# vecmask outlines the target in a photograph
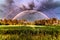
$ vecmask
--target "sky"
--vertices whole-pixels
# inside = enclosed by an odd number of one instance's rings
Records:
[[[43,12],[48,15],[50,17],[51,16],[52,18],[52,13],[50,12],[54,11],[53,12],[56,17],[56,18],[60,19],[60,7],[56,7],[56,8],[46,11]],[[18,7],[22,7],[22,4],[26,6],[28,8],[29,8],[28,4],[32,2],[33,0],[13,0],[16,6]],[[3,8],[1,5],[8,5],[6,2],[6,0],[0,0],[0,15],[0,19],[3,19],[5,14],[5,11],[4,12],[2,11],[1,10],[6,10],[4,6]],[[46,0],[34,0],[34,1],[36,9],[42,4],[40,3],[45,1]],[[60,0],[53,0],[53,2],[58,2],[56,3],[60,2]],[[39,3],[38,4],[38,2],[39,2]]]

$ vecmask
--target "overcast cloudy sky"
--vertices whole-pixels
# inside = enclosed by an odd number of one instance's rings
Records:
[[[22,5],[20,4],[24,4],[27,8],[28,7],[28,3],[29,3],[34,0],[14,0],[12,1],[14,1],[16,6],[20,7]],[[3,11],[1,11],[2,10],[6,9],[3,7],[1,7],[1,5],[6,5],[6,3],[7,5],[6,0],[0,0],[0,14],[0,19],[4,17],[4,15],[5,15]],[[60,7],[58,7],[56,8],[51,10],[55,13],[55,15],[59,20],[60,18]],[[35,5],[36,4],[35,6],[41,5],[37,2],[37,0],[35,0],[34,1]],[[59,1],[60,3],[60,0],[53,0],[53,1],[58,3]],[[38,0],[39,1],[40,3],[46,1],[44,0]],[[49,12],[50,11],[46,12],[49,13]],[[50,16],[49,14],[48,16]],[[52,14],[51,13],[51,15],[52,15]]]

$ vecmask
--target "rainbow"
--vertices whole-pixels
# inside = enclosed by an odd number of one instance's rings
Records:
[[[44,19],[49,19],[49,17],[43,13],[39,11],[33,10],[27,10],[25,11],[24,11],[16,15],[13,19],[13,20],[18,18],[19,16],[19,19],[23,19],[21,18],[26,14],[31,14],[38,13],[44,16],[46,18]]]

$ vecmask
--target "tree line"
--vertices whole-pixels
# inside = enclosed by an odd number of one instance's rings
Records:
[[[19,20],[15,19],[14,20],[10,19],[6,20],[8,19],[3,19],[5,20],[0,19],[0,25],[56,25],[60,24],[60,20],[58,20],[55,18],[50,18],[52,19],[49,19],[45,20],[47,19],[40,20],[36,20],[32,22],[32,21],[23,20]]]

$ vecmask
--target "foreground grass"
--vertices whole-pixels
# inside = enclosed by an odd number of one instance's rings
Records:
[[[40,25],[42,26],[30,25],[25,25],[27,26],[23,25],[1,25],[0,28],[0,40],[60,40],[60,26],[46,26]]]

